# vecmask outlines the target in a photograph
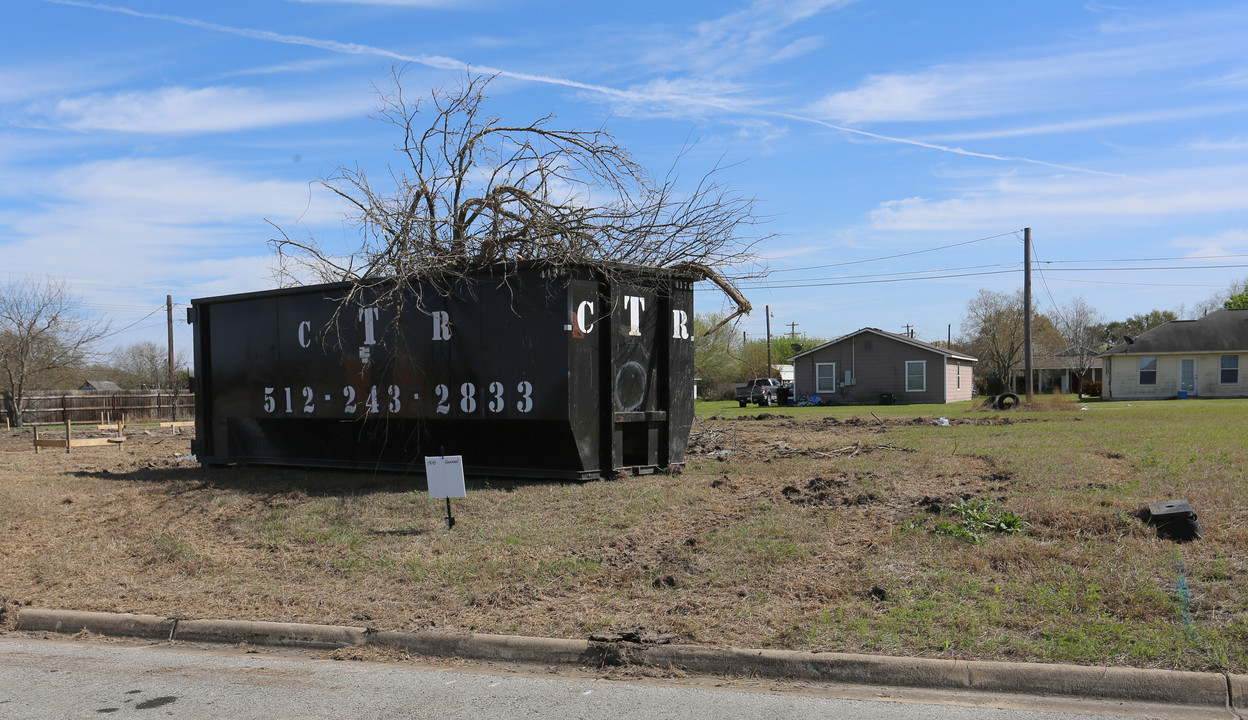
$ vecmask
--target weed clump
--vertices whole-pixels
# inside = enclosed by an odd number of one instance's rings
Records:
[[[941,510],[942,517],[927,529],[929,533],[963,540],[976,544],[982,542],[985,535],[990,533],[1009,534],[1019,534],[1030,525],[1012,511],[997,511],[992,501],[985,499],[969,499],[958,502],[950,503]],[[927,525],[928,517],[909,520],[903,527],[904,530],[914,530]]]

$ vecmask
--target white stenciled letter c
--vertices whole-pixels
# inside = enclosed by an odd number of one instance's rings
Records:
[[[591,320],[587,321],[587,315],[593,315],[595,307],[593,301],[582,301],[578,306],[576,313],[576,319],[577,327],[581,333],[586,334],[591,333],[595,323]]]

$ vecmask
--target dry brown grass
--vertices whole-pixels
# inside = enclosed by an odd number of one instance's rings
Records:
[[[1004,414],[941,407],[950,427],[906,408],[765,413],[724,413],[696,423],[685,473],[576,484],[471,482],[468,498],[455,502],[456,528],[445,529],[443,503],[429,500],[416,477],[261,467],[204,470],[187,458],[187,438],[139,434],[120,451],[104,449],[35,455],[21,450],[21,432],[0,440],[0,597],[20,604],[167,615],[354,624],[386,629],[438,628],[579,638],[605,629],[641,626],[695,643],[963,657],[1098,662],[1189,668],[1248,669],[1248,513],[1244,508],[1247,451],[1222,433],[1234,412],[1166,419],[1163,403],[1127,418],[1120,405],[1103,404],[1086,413],[1058,406]],[[1162,495],[1187,496],[1201,512],[1208,538],[1181,547],[1159,539],[1129,513]],[[931,530],[951,519],[950,504],[982,499],[1031,523],[1021,535],[986,534],[978,545]]]

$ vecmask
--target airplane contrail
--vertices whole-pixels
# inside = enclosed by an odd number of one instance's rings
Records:
[[[643,93],[556,77],[519,72],[468,63],[451,57],[424,55],[407,55],[371,45],[335,41],[225,25],[175,15],[145,12],[123,7],[78,0],[42,0],[47,3],[91,9],[168,22],[256,40],[310,47],[343,54],[376,56],[398,61],[414,63],[437,69],[473,70],[514,79],[577,89],[633,102],[658,102],[691,104],[714,108],[728,113],[770,116],[824,127],[844,133],[886,142],[906,145],[963,156],[1005,162],[1025,163],[1067,171],[1144,182],[1148,182],[1130,176],[1029,158],[982,153],[955,147],[876,133],[835,124],[815,118],[790,113],[753,108],[680,94]]]

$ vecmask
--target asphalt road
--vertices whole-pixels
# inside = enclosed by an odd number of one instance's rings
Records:
[[[613,680],[582,673],[548,672],[540,668],[431,668],[408,663],[340,662],[301,653],[276,653],[180,646],[41,640],[14,636],[0,638],[0,719],[33,720],[121,717],[262,720],[317,718],[354,719],[423,718],[488,720],[506,718],[625,720],[660,718],[727,720],[738,718],[827,718],[1050,720],[1097,717],[1234,717],[1229,713],[1103,703],[1091,704],[1030,698],[890,691],[886,689],[700,680]]]

